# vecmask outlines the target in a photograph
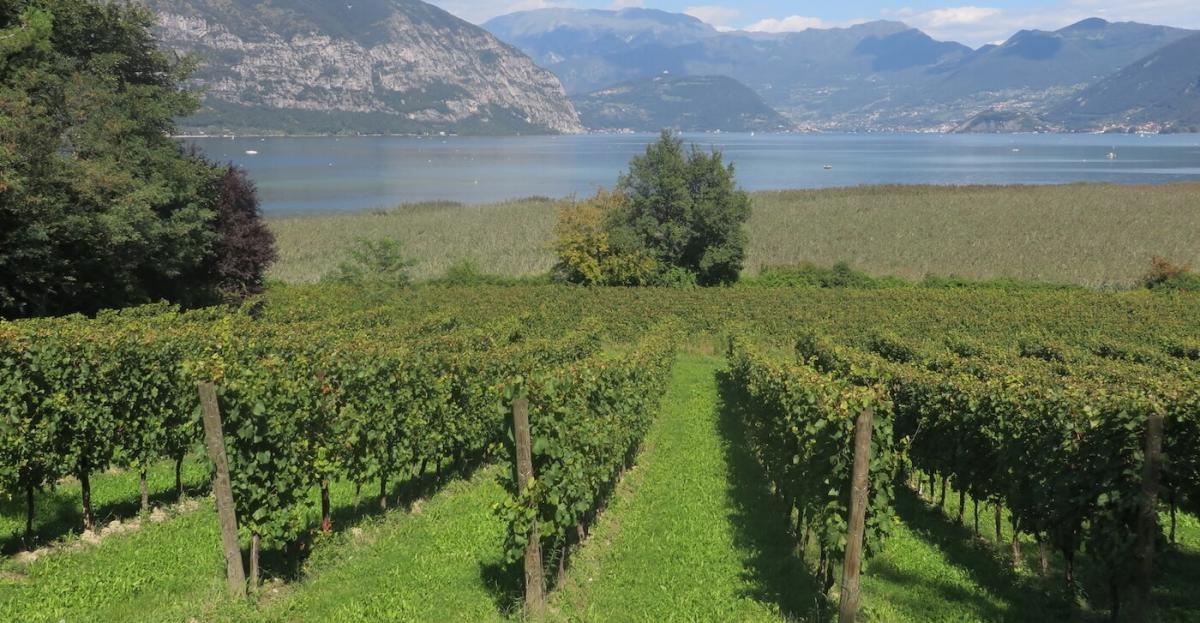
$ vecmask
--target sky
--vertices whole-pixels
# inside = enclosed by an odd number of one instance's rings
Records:
[[[691,14],[719,28],[779,32],[844,26],[879,19],[897,20],[921,29],[937,39],[958,41],[973,47],[1002,41],[1021,29],[1054,30],[1088,17],[1099,17],[1113,21],[1132,21],[1200,29],[1200,0],[982,0],[977,4],[948,4],[943,0],[909,0],[901,4],[869,0],[840,0],[832,2],[769,0],[430,0],[435,4],[471,22],[481,23],[493,17],[515,11],[553,7],[594,8],[608,9],[637,6]]]

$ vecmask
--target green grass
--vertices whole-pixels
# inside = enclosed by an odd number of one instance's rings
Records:
[[[0,569],[0,621],[254,621],[482,621],[502,619],[516,601],[509,579],[498,577],[504,528],[491,514],[491,505],[504,497],[494,467],[479,470],[467,480],[451,478],[444,487],[429,475],[397,486],[391,496],[404,498],[405,506],[379,515],[374,497],[366,496],[355,502],[353,485],[338,482],[331,489],[335,531],[311,541],[296,578],[279,552],[264,553],[265,582],[257,603],[230,603],[225,596],[224,570],[214,508],[210,498],[198,499],[198,508],[158,523],[142,521],[138,530],[106,537],[96,546],[65,547],[28,564],[9,559]],[[96,489],[119,489],[125,479],[121,474],[95,477]],[[136,504],[136,488],[125,496]],[[314,526],[319,518],[313,512],[308,519]]]
[[[71,621],[183,621],[186,606],[220,595],[223,588],[221,576],[224,570],[213,505],[205,498],[198,509],[157,524],[145,522],[137,531],[104,539],[99,545],[57,552],[12,571],[0,578],[0,621],[50,622]]]
[[[1150,186],[1081,184],[1063,186],[981,187],[887,186],[753,193],[754,212],[748,227],[750,242],[746,270],[753,275],[765,266],[811,262],[825,267],[841,261],[874,275],[892,275],[916,281],[928,275],[955,275],[978,279],[1010,278],[1092,286],[1129,285],[1145,272],[1154,254],[1178,263],[1200,265],[1200,248],[1195,233],[1200,230],[1200,183]],[[414,272],[418,280],[439,277],[458,261],[471,260],[488,272],[510,277],[545,273],[555,261],[549,246],[559,203],[545,200],[517,200],[494,205],[424,204],[361,213],[271,217],[270,224],[277,237],[280,257],[269,277],[293,283],[315,282],[341,262],[355,238],[388,237],[402,240],[409,255],[420,261]]]
[[[24,537],[26,508],[24,493],[17,493],[6,499],[0,498],[0,553],[9,554],[32,545],[38,546],[78,534],[82,529],[83,522],[79,483],[74,477],[62,480],[53,490],[36,492],[34,505],[35,509],[33,543],[26,543]],[[138,473],[125,470],[112,470],[92,477],[92,500],[98,528],[115,519],[126,519],[136,516],[140,510]],[[173,461],[163,460],[147,471],[147,481],[152,507],[176,501]],[[192,456],[185,459],[181,473],[185,491],[195,492],[207,490],[208,464]]]
[[[806,610],[812,597],[812,582],[801,564],[792,557],[783,512],[766,491],[762,478],[755,479],[756,467],[718,395],[716,374],[723,363],[715,357],[683,355],[678,363],[660,415],[646,441],[645,448],[571,566],[565,588],[553,597],[558,618],[573,621],[777,621],[785,613]]]
[[[508,585],[495,579],[490,571],[501,566],[504,527],[491,513],[491,507],[506,495],[499,484],[497,467],[480,469],[470,480],[459,480],[409,512],[392,512],[361,530],[343,534],[320,546],[309,561],[306,579],[286,591],[285,596],[262,609],[262,621],[493,621],[502,619],[517,599],[504,588]]]
[[[510,277],[534,275],[548,271],[553,263],[550,242],[558,204],[547,200],[517,200],[494,205],[476,206],[448,203],[434,203],[407,205],[385,211],[376,210],[356,213],[305,215],[269,218],[269,225],[276,236],[279,257],[268,278],[294,283],[312,283],[335,269],[358,239],[390,238],[402,241],[406,255],[419,261],[413,272],[415,278],[423,280],[442,276],[454,265],[465,260],[472,261],[489,273]]]
[[[963,524],[957,521],[957,492],[951,485],[942,508],[939,484],[937,502],[907,489],[899,490],[896,503],[896,530],[888,539],[884,553],[867,563],[863,583],[863,612],[876,621],[1024,621],[1043,620],[1098,622],[1110,620],[1107,580],[1101,564],[1090,560],[1085,550],[1076,557],[1077,591],[1073,599],[1064,593],[1062,559],[1056,552],[1049,553],[1050,569],[1044,577],[1038,569],[1038,551],[1035,540],[1028,534],[1020,535],[1022,565],[1013,568],[1010,546],[1012,533],[1008,510],[1002,510],[999,540],[994,527],[994,506],[979,503],[979,533],[974,532],[975,501],[967,496]],[[1193,590],[1200,585],[1200,520],[1182,513],[1178,516],[1177,543],[1157,550],[1154,595],[1160,621],[1180,622],[1200,620],[1200,601]],[[1166,534],[1170,516],[1162,512],[1159,522]]]
[[[895,530],[885,544],[885,550],[866,565],[862,585],[862,611],[869,621],[983,622],[988,621],[1031,621],[1051,619],[1064,620],[1069,613],[1064,604],[1028,582],[1028,577],[1014,573],[1004,558],[1007,543],[994,544],[975,540],[969,531],[949,521],[906,490],[897,493]],[[981,509],[981,525],[987,532],[992,526],[990,507],[985,515]],[[1002,538],[1008,538],[1008,532],[1002,531]]]

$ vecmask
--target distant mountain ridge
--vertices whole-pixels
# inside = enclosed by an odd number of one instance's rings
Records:
[[[1107,76],[1128,64],[1190,34],[1188,30],[1128,22],[1112,23],[1096,18],[1091,18],[1055,31],[1021,30],[1002,44],[977,51],[953,70],[939,86],[939,94],[966,94],[982,90],[1041,89],[1092,83]]]
[[[627,82],[574,98],[583,123],[590,130],[627,130],[652,132],[665,128],[694,132],[714,131],[737,132],[778,132],[792,129],[790,122],[764,102],[754,91],[732,78],[724,76],[671,76],[667,75]]]
[[[1196,34],[1170,44],[1082,91],[1063,104],[1050,111],[1049,118],[1073,125],[1101,129],[1133,129],[1200,132],[1200,34]]]
[[[618,10],[543,9],[516,13],[495,18],[483,26],[502,40],[516,45],[542,66],[556,73],[570,94],[584,93],[631,79],[644,78],[668,72],[685,73],[684,63],[694,52],[689,48],[698,42],[719,36],[720,32],[706,23],[691,16],[650,9],[630,8]]]
[[[1112,23],[1094,17],[1055,31],[1022,30],[1003,43],[974,49],[952,42],[941,42],[900,22],[878,21],[843,28],[815,29],[786,33],[720,32],[696,18],[658,11],[545,9],[522,12],[496,18],[483,26],[529,54],[535,61],[558,75],[570,94],[588,93],[619,83],[661,75],[731,75],[760,94],[766,102],[803,127],[818,129],[954,130],[970,118],[994,109],[1022,110],[1039,115],[1140,58],[1192,34],[1188,30],[1134,23]]]
[[[582,131],[578,116],[558,79],[517,50],[481,29],[419,0],[355,0],[351,3],[314,0],[149,0],[149,6],[159,12],[157,34],[167,47],[200,55],[203,65],[195,80],[206,92],[205,106],[197,115],[182,122],[183,130],[216,132],[315,133],[470,133],[474,134],[569,133]]]

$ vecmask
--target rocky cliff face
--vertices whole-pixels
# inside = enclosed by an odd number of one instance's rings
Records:
[[[200,56],[202,66],[195,79],[206,92],[205,109],[181,125],[214,131],[418,133],[447,132],[482,134],[541,133],[572,133],[582,131],[577,114],[555,75],[536,66],[527,56],[480,29],[419,0],[348,0],[344,3],[321,0],[153,0],[150,6],[159,12],[158,34],[165,46]]]

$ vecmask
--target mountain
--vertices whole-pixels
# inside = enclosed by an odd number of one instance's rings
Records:
[[[350,3],[315,0],[150,0],[149,5],[159,13],[157,33],[166,47],[197,54],[203,61],[195,80],[206,92],[204,110],[181,124],[186,129],[214,131],[308,133],[571,133],[581,131],[578,116],[556,76],[534,64],[527,56],[487,32],[420,0],[354,0]]]
[[[624,83],[575,98],[575,104],[586,127],[593,130],[614,130],[657,131],[663,128],[671,128],[683,131],[776,132],[791,129],[789,121],[769,106],[750,88],[731,78],[723,76],[659,76]]]
[[[1049,113],[1049,117],[1082,129],[1110,129],[1115,128],[1200,131],[1200,33],[1175,42],[1145,57],[1089,87]]]
[[[1130,63],[1190,34],[1188,30],[1135,23],[1111,23],[1099,18],[1091,18],[1052,32],[1033,30],[1020,31],[1002,44],[977,51],[947,73],[946,77],[937,83],[935,94],[942,97],[968,95],[980,92],[1061,89],[1090,84],[1109,75]]]
[[[896,119],[895,112],[914,113],[914,117],[926,121],[951,122],[952,126],[960,126],[965,119],[994,110],[1021,110],[1038,117],[1089,85],[1119,70],[1134,60],[1189,35],[1192,31],[1134,23],[1112,23],[1093,17],[1055,31],[1023,30],[1001,44],[982,47],[958,62],[928,68],[914,89],[899,93],[878,112],[881,119]],[[989,124],[975,124],[976,129]]]
[[[1028,112],[1012,110],[988,110],[972,117],[954,129],[952,133],[1024,133],[1053,131],[1057,129]]]
[[[768,103],[795,121],[809,127],[848,127],[859,125],[873,113],[862,109],[893,99],[897,91],[907,90],[926,67],[959,61],[972,53],[971,49],[956,43],[938,42],[900,22],[880,21],[846,27],[777,34],[719,31],[690,16],[640,9],[614,11],[596,10],[540,9],[499,17],[483,25],[500,38],[518,47],[561,78],[570,94],[587,93],[619,83],[662,75],[730,75],[759,93]]]
[[[899,22],[879,21],[844,27],[775,34],[719,31],[690,16],[638,9],[617,11],[550,9],[504,15],[484,24],[488,30],[531,55],[540,64],[557,73],[570,93],[589,93],[614,84],[661,75],[731,75],[760,94],[766,102],[803,127],[835,129],[954,129],[977,114],[996,109],[1044,112],[1089,85],[1134,61],[1192,33],[1182,29],[1089,19],[1056,31],[1021,31],[1002,44],[972,49],[957,43],[938,41]]]
[[[704,51],[697,43],[721,35],[713,27],[694,17],[650,9],[630,8],[617,11],[603,10],[547,9],[525,11],[498,17],[485,23],[483,27],[502,40],[517,46],[540,65],[554,71],[570,93],[584,93],[625,81],[659,75],[666,71],[678,74],[687,73],[685,65]]]

